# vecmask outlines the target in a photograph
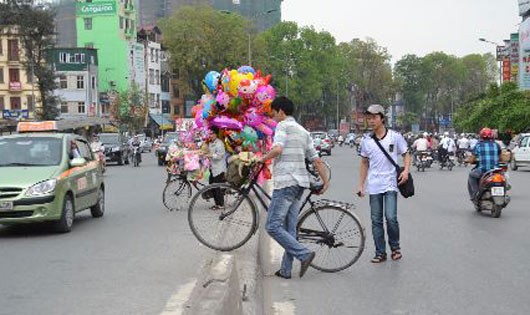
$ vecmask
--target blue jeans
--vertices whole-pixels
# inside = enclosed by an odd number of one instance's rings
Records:
[[[399,225],[397,217],[397,192],[393,191],[389,191],[384,193],[371,195],[369,200],[371,209],[372,232],[376,250],[376,255],[386,255],[385,238],[385,234],[383,222],[383,214],[386,219],[386,223],[389,245],[392,250],[400,249],[399,238]]]
[[[266,229],[269,235],[286,250],[283,256],[280,271],[283,276],[290,277],[293,263],[293,257],[301,261],[307,259],[311,251],[298,242],[296,235],[296,228],[298,216],[301,204],[301,198],[303,194],[304,188],[297,186],[292,186],[281,189],[273,190],[272,199],[268,211],[268,215]]]

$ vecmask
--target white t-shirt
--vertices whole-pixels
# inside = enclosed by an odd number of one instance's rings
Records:
[[[367,194],[379,194],[391,191],[398,191],[397,182],[397,174],[395,166],[391,163],[370,135],[365,135],[362,140],[361,145],[361,156],[369,160],[369,166],[367,182]],[[383,147],[397,164],[399,155],[405,154],[408,150],[407,142],[401,134],[388,129],[384,138],[379,141]]]
[[[457,143],[458,144],[458,148],[461,149],[469,149],[469,140],[467,138],[463,137],[464,138],[460,138]]]
[[[478,142],[478,140],[474,138],[473,138],[469,140],[469,148],[470,150],[474,150],[475,147]]]
[[[440,145],[450,153],[455,152],[456,145],[453,139],[449,137],[444,137],[441,142]]]
[[[411,147],[415,148],[418,151],[424,151],[428,150],[428,140],[424,138],[420,138],[416,140],[415,140]]]

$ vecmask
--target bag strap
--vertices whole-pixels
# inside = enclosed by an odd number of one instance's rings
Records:
[[[387,158],[393,165],[396,169],[399,174],[399,172],[400,167],[399,166],[393,159],[389,154],[383,147],[374,133],[372,136],[373,139],[379,148],[384,154]]]

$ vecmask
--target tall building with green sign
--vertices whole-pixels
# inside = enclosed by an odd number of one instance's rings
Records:
[[[131,80],[131,61],[135,57],[130,55],[131,49],[136,43],[136,9],[132,0],[87,0],[77,2],[76,9],[77,46],[97,49],[99,61],[99,83],[100,92],[105,92],[113,90],[120,91],[124,91],[129,88]]]

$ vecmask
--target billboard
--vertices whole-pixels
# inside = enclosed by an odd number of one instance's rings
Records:
[[[90,16],[97,15],[116,14],[116,2],[110,2],[84,3],[78,2],[76,7],[77,11],[77,16]]]
[[[521,16],[525,16],[530,10],[530,0],[518,0],[519,6],[519,15]]]
[[[132,84],[136,84],[142,93],[146,93],[146,83],[145,60],[145,52],[143,44],[134,42],[129,42],[129,80]]]
[[[520,24],[519,33],[519,85],[521,89],[526,90],[530,90],[530,19],[526,19]]]
[[[510,37],[510,53],[511,75],[511,81],[517,83],[518,83],[519,63],[519,34],[517,33],[512,33]]]

